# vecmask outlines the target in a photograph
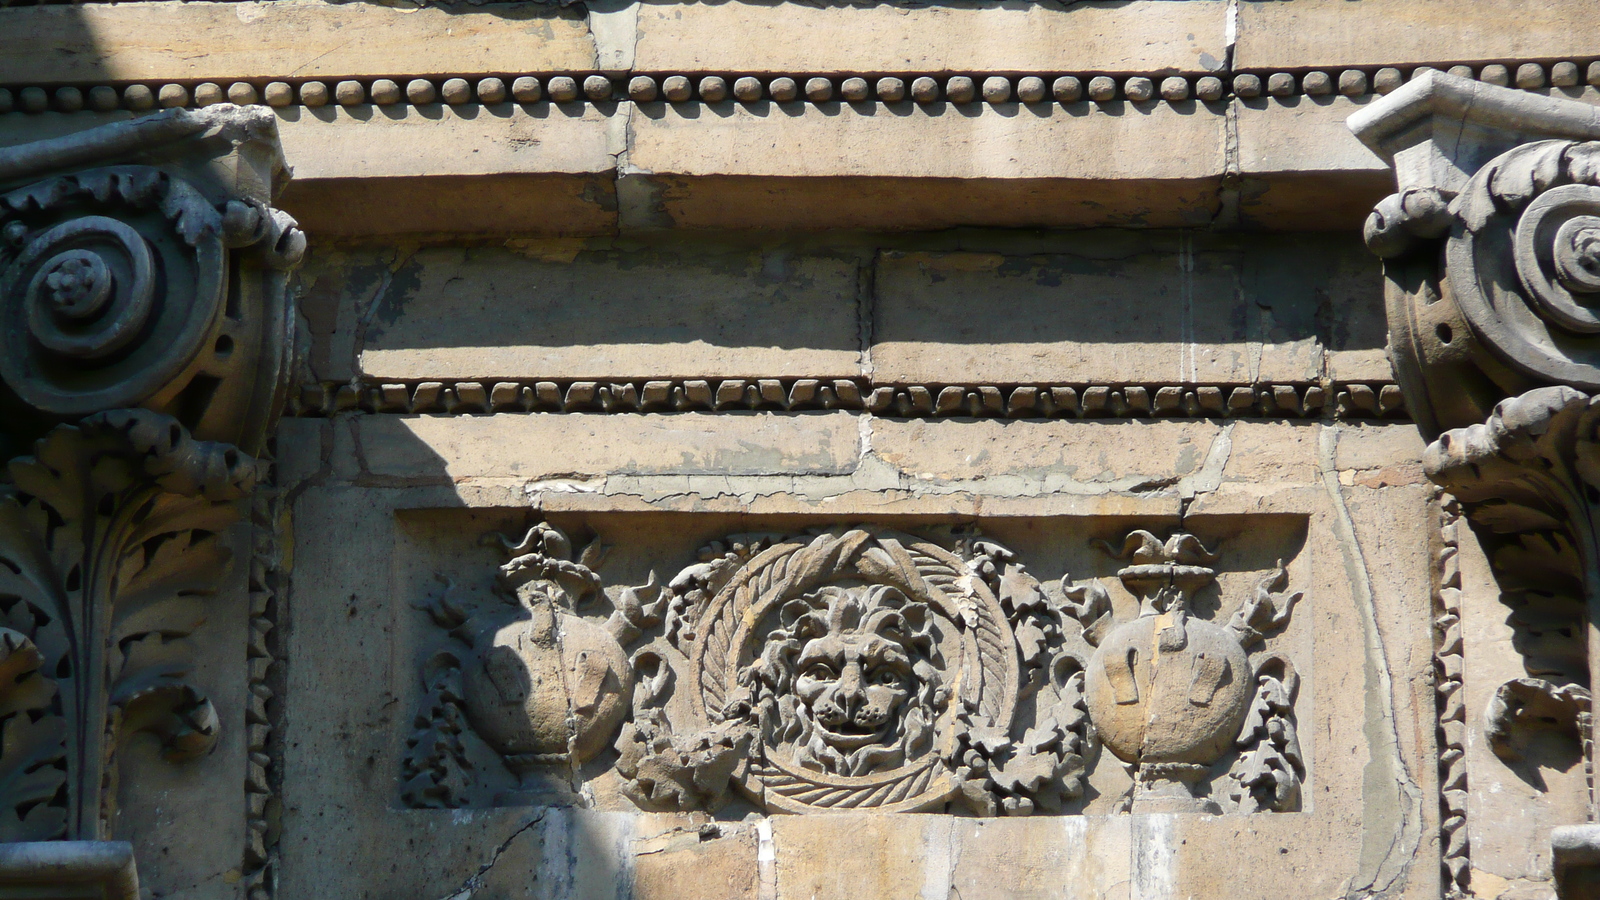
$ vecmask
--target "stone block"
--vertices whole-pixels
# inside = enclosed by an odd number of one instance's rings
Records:
[[[1239,200],[1239,215],[1248,225],[1269,229],[1292,227],[1315,231],[1357,231],[1375,204],[1395,188],[1388,166],[1355,138],[1344,123],[1348,117],[1372,100],[1373,95],[1354,99],[1342,96],[1300,97],[1231,101],[1236,124],[1237,167],[1243,177]]]
[[[932,105],[828,102],[822,105],[762,102],[705,105],[639,104],[631,117],[629,167],[623,183],[640,179],[634,207],[624,200],[623,226],[857,228],[926,229],[957,225],[1072,225],[1117,223],[1164,226],[1205,223],[1214,215],[1224,162],[1223,119],[1198,113],[1193,104],[1076,103],[1066,107],[1017,104]],[[1168,149],[1163,153],[1147,152],[1153,142]]]
[[[593,106],[569,107],[550,104],[502,104],[458,107],[435,103],[418,106],[288,107],[276,110],[285,157],[294,161],[294,176],[279,203],[313,235],[379,235],[417,232],[508,233],[529,231],[581,234],[605,233],[615,228],[614,154],[621,150],[620,120]]]
[[[1243,272],[1241,287],[1247,339],[1259,341],[1260,362],[1253,374],[1257,382],[1317,380],[1390,382],[1394,376],[1386,352],[1387,331],[1384,316],[1384,290],[1380,271],[1369,264],[1370,253],[1353,234],[1303,233],[1290,235],[1259,235],[1240,242]]]
[[[1257,69],[1353,66],[1400,66],[1465,62],[1590,57],[1595,53],[1592,31],[1594,11],[1590,0],[1554,0],[1531,7],[1516,0],[1364,0],[1359,5],[1336,0],[1298,0],[1289,4],[1261,0],[1248,0],[1239,4],[1238,39],[1232,64],[1238,69]]]
[[[1306,484],[1316,482],[1320,477],[1318,466],[1318,437],[1322,424],[1315,421],[1274,423],[1240,422],[1227,429],[1223,476],[1227,481],[1267,485],[1286,482]]]
[[[508,479],[532,483],[555,480],[580,482],[623,474],[665,475],[695,473],[726,475],[845,474],[856,466],[858,435],[855,417],[847,413],[785,414],[707,414],[685,413],[648,416],[535,414],[476,417],[374,417],[358,421],[358,437],[363,475],[397,484],[459,483],[475,479]]]
[[[685,828],[636,842],[632,850],[634,859],[633,896],[641,900],[673,900],[677,898],[714,898],[730,900],[755,900],[760,894],[757,829],[752,823],[709,823],[703,828]]]
[[[846,378],[860,376],[857,300],[860,266],[854,256],[751,250],[623,251],[580,243],[522,241],[505,248],[423,249],[396,259],[388,254],[338,254],[313,266],[324,275],[311,286],[319,308],[340,320],[329,328],[328,346],[339,346],[336,357],[357,352],[363,376],[383,380],[443,380],[633,378]],[[364,308],[365,323],[350,313]]]
[[[846,900],[860,896],[886,900],[918,900],[930,896],[944,896],[950,864],[950,836],[953,819],[941,816],[840,813],[828,815],[782,816],[769,819],[774,849],[778,900]],[[840,848],[840,841],[848,841],[849,852],[818,852],[824,847]]]
[[[1001,420],[877,420],[872,425],[872,453],[900,472],[903,478],[919,486],[950,484],[981,485],[985,494],[999,496],[1040,493],[1100,494],[1153,492],[1198,479],[1216,481],[1227,458],[1227,442],[1217,443],[1224,432],[1214,423],[1197,421],[1107,422]]]
[[[122,3],[87,6],[12,6],[0,9],[0,84],[95,83],[110,81],[251,81],[290,78],[453,75],[463,73],[579,71],[597,68],[595,43],[582,15],[533,2],[457,10],[438,8],[403,9],[369,4],[336,4],[304,0],[273,0],[269,2]]]
[[[1231,247],[1212,243],[1197,247],[1181,238],[1169,246],[1131,237],[1075,252],[1019,258],[987,253],[892,252],[881,255],[877,269],[873,356],[874,377],[890,383],[933,383],[963,379],[992,384],[1158,384],[1300,382],[1319,376],[1324,362],[1317,335],[1318,285],[1313,279],[1266,279],[1253,262]],[[1253,293],[1257,283],[1271,292]]]
[[[793,2],[674,5],[640,4],[635,65],[639,70],[670,72],[721,71],[775,74],[889,72],[1057,72],[1064,67],[1076,72],[1204,73],[1220,70],[1226,58],[1226,4],[1215,0],[1170,4],[1140,0],[1130,3],[1091,1],[1064,8],[1037,5],[1015,6],[991,1],[971,5],[904,8],[889,6],[816,6]],[[1062,48],[1070,48],[1070,64],[1063,61]]]
[[[1058,819],[1059,827],[1039,828],[1030,820],[1002,818],[986,820],[956,819],[952,828],[953,859],[949,891],[934,896],[975,900],[1095,900],[1126,895],[1131,877],[1133,819],[1129,817],[1084,816]]]

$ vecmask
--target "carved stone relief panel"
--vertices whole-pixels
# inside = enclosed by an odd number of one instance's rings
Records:
[[[603,519],[481,532],[478,551],[431,558],[447,565],[403,586],[413,609],[413,688],[400,694],[414,708],[400,758],[398,803],[405,808],[457,808],[607,802],[653,811],[716,811],[730,804],[776,813],[951,811],[980,816],[1112,812],[1288,812],[1302,809],[1308,759],[1298,739],[1299,667],[1283,637],[1302,594],[1288,589],[1304,520],[1231,522],[1215,551],[1195,533],[1167,522],[1107,531],[1103,523],[1050,522],[1055,557],[1082,560],[1106,577],[1034,577],[1018,552],[976,527],[905,522],[797,523],[714,537],[685,560],[677,532],[656,532],[635,546],[613,546]]]
[[[872,448],[910,474],[966,465],[992,494],[907,474],[903,494],[833,487],[880,463],[846,464],[847,475],[750,476],[723,457],[706,464],[696,447],[762,447],[758,423],[790,445],[859,447],[859,431],[836,414],[689,414],[344,418],[287,421],[281,441],[289,513],[288,660],[283,700],[282,891],[286,897],[328,888],[384,896],[679,896],[703,878],[711,896],[781,896],[916,895],[878,882],[926,871],[970,896],[996,896],[994,859],[1019,874],[1005,886],[1071,883],[1078,896],[1110,896],[1134,882],[1143,896],[1281,897],[1292,884],[1321,897],[1386,884],[1396,896],[1438,896],[1440,829],[1431,599],[1435,564],[1424,546],[1390,539],[1398,530],[1424,533],[1437,518],[1422,474],[1391,462],[1421,445],[1410,427],[1331,424],[940,421],[913,429],[874,419]],[[1045,445],[1065,448],[1078,468],[1071,489],[1036,488],[1009,475]],[[1216,480],[1186,501],[1154,478],[1181,454],[1215,461]],[[612,461],[621,436],[638,435],[639,462]],[[607,477],[578,478],[598,455]]]

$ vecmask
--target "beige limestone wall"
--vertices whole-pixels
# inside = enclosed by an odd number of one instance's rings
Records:
[[[0,7],[0,147],[77,131],[165,106],[270,103],[294,179],[279,201],[313,238],[299,277],[299,382],[276,446],[283,498],[285,683],[269,774],[275,897],[1129,897],[1441,896],[1442,809],[1464,809],[1476,895],[1514,900],[1548,897],[1548,828],[1582,818],[1583,770],[1565,749],[1517,769],[1485,746],[1481,716],[1496,688],[1524,671],[1518,637],[1470,534],[1461,539],[1465,725],[1438,727],[1439,513],[1385,355],[1379,267],[1359,244],[1359,226],[1393,178],[1343,123],[1427,65],[1600,104],[1600,59],[1591,0],[1509,4],[1503,0],[1183,0],[926,6],[717,3],[494,4],[420,8],[278,0],[268,3],[146,2]],[[747,529],[874,523],[918,531],[973,524],[1021,549],[1052,594],[1060,577],[1113,579],[1117,565],[1088,544],[1139,527],[1194,530],[1224,553],[1228,590],[1244,592],[1281,554],[1304,605],[1275,644],[1305,680],[1294,706],[1308,770],[1296,811],[1215,816],[1126,813],[1130,774],[1105,750],[1091,760],[1087,794],[1061,815],[980,819],[962,813],[765,816],[745,798],[715,815],[638,812],[606,752],[535,803],[411,810],[400,800],[400,761],[417,713],[424,602],[440,573],[485,586],[497,560],[478,540],[538,517],[606,536],[619,585],[691,563],[697,544]],[[141,871],[163,896],[234,897],[248,799],[236,789],[245,685],[218,623],[202,670],[227,697],[222,747],[181,780],[140,743],[128,755],[140,785],[116,828],[195,806],[233,806],[228,833],[160,832]],[[1441,742],[1464,741],[1469,784],[1440,785]]]
[[[1106,225],[1354,231],[1391,182],[1386,167],[1343,127],[1344,119],[1428,65],[1596,103],[1600,50],[1586,35],[1587,0],[1541,3],[1537,15],[1512,14],[1501,0],[1430,0],[1422,4],[1169,0],[1014,7],[1000,3],[937,7],[616,3],[585,9],[518,3],[413,9],[294,0],[184,3],[148,2],[0,7],[0,143],[89,126],[108,116],[226,101],[272,105],[296,175],[281,203],[315,233],[353,237],[404,234],[602,234],[681,228],[924,230],[965,225],[1059,227]],[[818,78],[826,90],[812,98],[805,88]]]
[[[879,384],[1237,385],[1388,381],[1376,272],[1354,240],[1287,236],[1242,239],[1181,233],[1096,231],[1052,236],[974,232],[933,241],[869,235],[808,239],[663,240],[650,245],[594,241],[515,241],[467,247],[316,248],[303,271],[307,382],[443,382],[515,379],[856,378]]]

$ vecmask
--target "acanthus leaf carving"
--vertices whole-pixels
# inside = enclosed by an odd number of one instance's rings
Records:
[[[59,426],[38,442],[34,455],[10,461],[11,484],[0,486],[0,603],[6,606],[12,658],[30,662],[24,677],[5,684],[8,733],[32,735],[26,747],[7,741],[0,765],[40,773],[41,766],[13,760],[45,753],[38,741],[48,728],[61,763],[62,787],[45,804],[62,812],[50,833],[30,833],[31,840],[56,837],[93,838],[102,835],[115,793],[117,741],[133,730],[156,734],[169,760],[180,761],[207,751],[216,738],[216,713],[200,688],[190,682],[188,637],[203,619],[231,555],[220,536],[239,516],[236,501],[249,491],[257,478],[256,461],[230,446],[196,441],[172,418],[144,411],[115,411],[89,417],[76,426]],[[37,809],[38,778],[13,783],[3,803],[15,813]],[[34,678],[54,685],[52,701],[40,706],[45,690]]]

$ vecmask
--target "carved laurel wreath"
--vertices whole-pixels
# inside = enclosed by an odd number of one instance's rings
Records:
[[[951,633],[946,641],[959,651],[950,654],[944,683],[953,686],[953,705],[1007,726],[1012,720],[1020,675],[1014,636],[998,601],[981,579],[974,577],[959,558],[934,544],[889,531],[853,529],[782,541],[747,562],[694,618],[695,645],[690,652],[690,701],[696,715],[711,724],[751,714],[740,702],[739,673],[755,663],[765,636],[763,621],[784,603],[831,582],[850,580],[895,586],[914,602],[924,603]],[[918,811],[944,802],[959,786],[945,761],[953,745],[954,708],[940,717],[933,749],[892,769],[861,776],[831,775],[786,764],[771,753],[757,754],[738,776],[740,788],[770,808],[792,811],[868,807],[883,811]]]

